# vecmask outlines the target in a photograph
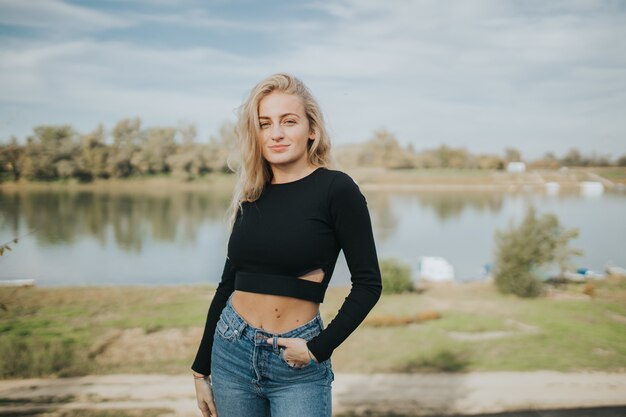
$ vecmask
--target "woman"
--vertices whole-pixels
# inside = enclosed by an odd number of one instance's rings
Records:
[[[275,74],[260,82],[241,107],[236,129],[241,151],[241,162],[237,168],[238,178],[230,209],[231,230],[223,273],[208,312],[204,334],[193,365],[197,400],[203,416],[245,417],[331,417],[331,384],[334,378],[330,356],[334,350],[356,329],[379,299],[382,289],[380,272],[366,199],[350,176],[330,167],[330,143],[319,106],[305,85],[298,79],[287,74]],[[352,288],[334,319],[325,329],[319,311],[340,250],[344,252],[351,274]]]

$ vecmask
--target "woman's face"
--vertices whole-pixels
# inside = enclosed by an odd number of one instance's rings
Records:
[[[259,139],[264,158],[272,165],[295,166],[301,164],[306,165],[307,147],[309,138],[314,139],[314,133],[310,131],[309,121],[305,113],[301,99],[297,96],[278,91],[274,91],[262,99],[259,104],[259,121],[260,127]]]

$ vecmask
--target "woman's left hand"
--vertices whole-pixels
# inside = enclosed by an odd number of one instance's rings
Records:
[[[317,363],[317,360],[313,354],[309,356],[309,352],[306,339],[300,338],[279,338],[277,340],[277,345],[285,347],[283,354],[283,356],[287,363],[295,367],[301,367],[306,366],[310,361],[312,357]],[[267,343],[271,345],[273,344],[273,338],[267,338]]]

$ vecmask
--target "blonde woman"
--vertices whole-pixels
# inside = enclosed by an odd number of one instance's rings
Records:
[[[241,107],[236,128],[241,153],[237,181],[230,210],[230,235],[222,277],[209,308],[204,332],[193,366],[197,401],[203,416],[236,417],[331,417],[332,352],[356,329],[379,299],[382,289],[380,272],[366,199],[350,175],[331,168],[330,143],[320,108],[308,89],[300,80],[288,74],[274,74],[257,84]],[[319,310],[341,249],[344,253],[351,275],[352,288],[335,317],[325,328]]]

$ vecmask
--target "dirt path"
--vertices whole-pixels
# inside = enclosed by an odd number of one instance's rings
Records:
[[[524,410],[569,409],[608,406],[626,406],[626,373],[563,373],[548,371],[533,372],[487,372],[463,374],[336,374],[333,389],[333,415],[382,415],[394,413],[398,415],[474,414]],[[191,376],[149,375],[122,375],[115,375],[52,379],[0,380],[0,416],[40,412],[52,416],[62,411],[83,409],[100,410],[142,410],[162,408],[172,410],[162,416],[187,417],[200,416],[196,406]]]

